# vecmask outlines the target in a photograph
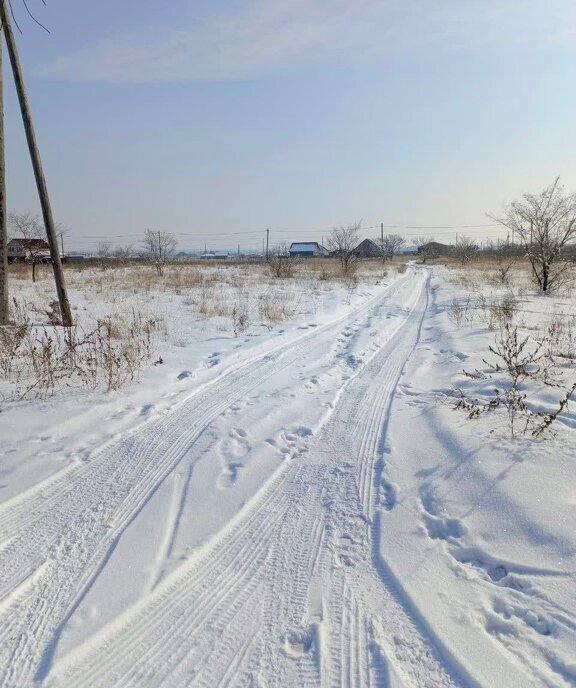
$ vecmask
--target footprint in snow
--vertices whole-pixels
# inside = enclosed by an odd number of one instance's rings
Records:
[[[444,515],[441,502],[429,484],[420,488],[420,498],[423,510],[423,518],[425,527],[429,537],[433,539],[439,539],[443,540],[458,539],[467,534],[467,529],[463,522],[456,518],[451,518]]]
[[[288,428],[281,432],[277,438],[269,438],[265,441],[270,445],[276,448],[285,459],[293,459],[302,456],[308,452],[308,440],[313,434],[313,429],[307,426],[299,425]]]
[[[334,549],[335,563],[336,567],[343,567],[341,566],[351,567],[355,565],[355,563],[357,552],[357,544],[352,535],[345,532],[335,536]]]
[[[297,436],[303,438],[312,436],[313,432],[311,428],[307,426],[297,426],[292,429],[292,433]],[[287,439],[289,436],[287,433],[286,435]]]
[[[398,487],[397,485],[386,480],[382,480],[379,493],[379,501],[386,511],[392,511],[396,505],[398,493]]]
[[[464,536],[467,532],[465,525],[459,519],[433,516],[424,512],[424,520],[427,532],[430,538],[446,540],[453,539],[458,539]]]
[[[52,439],[51,436],[46,436],[39,436],[31,441],[38,443],[43,443],[48,441]]]
[[[218,479],[218,487],[223,488],[230,488],[237,482],[239,470],[243,467],[244,464],[238,461],[231,461],[223,470]]]
[[[219,441],[215,448],[221,459],[222,466],[222,470],[217,479],[216,484],[219,489],[227,489],[233,487],[236,483],[238,479],[240,470],[244,467],[244,459],[250,454],[252,447],[248,439],[248,434],[243,428],[233,428],[229,433],[227,437]]]
[[[295,629],[291,630],[286,634],[284,642],[284,647],[287,655],[295,658],[299,658],[304,656],[312,651],[314,647],[316,634],[313,627],[307,627],[309,628]]]
[[[220,363],[220,357],[219,359],[220,353],[218,352],[213,352],[208,358],[207,364],[206,364],[208,368],[214,367]]]
[[[499,599],[495,599],[493,606],[494,612],[506,621],[517,619],[523,622],[538,633],[545,636],[550,635],[552,630],[551,624],[548,620],[531,609],[528,609],[520,605],[509,603]]]

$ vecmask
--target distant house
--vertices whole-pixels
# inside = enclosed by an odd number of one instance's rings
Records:
[[[381,247],[374,241],[370,239],[364,239],[352,252],[355,257],[360,258],[383,258],[384,253]]]
[[[33,239],[15,238],[8,241],[8,262],[48,262],[50,259],[50,249],[48,243],[42,239]]]
[[[400,249],[399,253],[400,255],[409,256],[413,256],[418,255],[418,247],[415,245],[410,245]]]
[[[317,242],[295,242],[290,245],[289,254],[292,257],[324,257],[329,254],[328,250]]]
[[[207,252],[200,255],[200,259],[207,260],[221,260],[229,258],[229,254],[227,252],[215,251]]]
[[[421,255],[426,258],[434,258],[443,256],[447,256],[451,254],[452,247],[435,241],[431,241],[418,247],[418,255]]]

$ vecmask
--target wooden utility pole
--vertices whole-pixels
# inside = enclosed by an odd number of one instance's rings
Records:
[[[381,247],[383,263],[385,263],[385,258],[386,258],[384,250],[384,226],[382,222],[381,225]]]
[[[2,44],[3,40],[1,27],[0,30],[0,326],[9,324],[8,272],[7,251],[7,229],[5,171],[4,119],[3,92],[2,53],[3,48]]]
[[[266,233],[266,257],[267,261],[269,257],[269,235],[270,231],[269,228],[267,228]]]
[[[67,294],[59,251],[56,231],[46,183],[26,92],[20,62],[7,8],[6,0],[0,0],[0,19],[5,36],[24,126],[40,201],[48,241],[63,325],[67,327],[72,326],[72,316]]]

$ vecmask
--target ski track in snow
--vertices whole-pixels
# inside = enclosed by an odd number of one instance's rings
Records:
[[[401,371],[419,337],[428,297],[428,277],[424,271],[410,272],[356,311],[226,372],[171,411],[113,442],[86,463],[44,482],[0,508],[0,687],[13,688],[40,683],[52,686],[94,687],[131,686],[406,686],[453,686],[462,684],[457,667],[450,666],[389,575],[377,551],[377,514],[389,506],[390,495],[379,482],[386,419]],[[306,438],[308,451],[286,460],[222,531],[162,582],[153,581],[143,599],[70,654],[54,664],[57,645],[65,626],[111,556],[124,531],[192,447],[209,423],[272,376],[337,336],[353,337],[354,324],[371,322],[370,315],[391,298],[402,298],[400,314],[387,342],[363,361],[348,360],[352,373],[316,435]],[[183,485],[189,476],[175,485],[173,517],[157,562],[159,577],[164,556],[171,549]]]

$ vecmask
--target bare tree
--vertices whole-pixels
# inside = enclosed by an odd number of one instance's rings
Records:
[[[293,276],[295,268],[302,261],[297,257],[291,257],[286,243],[279,243],[269,251],[267,263],[271,275],[276,278],[288,278]]]
[[[112,254],[112,243],[105,241],[98,243],[97,254],[99,258],[108,259]]]
[[[452,254],[464,265],[470,261],[476,254],[478,250],[478,246],[473,239],[467,236],[459,236],[456,241],[452,249]]]
[[[120,262],[123,264],[127,264],[134,256],[134,248],[132,244],[129,244],[125,246],[116,246],[113,252],[113,256]]]
[[[344,226],[334,228],[328,238],[326,243],[328,248],[339,259],[342,274],[348,276],[354,271],[357,259],[353,252],[358,244],[358,234],[360,227],[360,222]]]
[[[32,281],[36,282],[36,264],[49,262],[50,256],[50,251],[49,246],[45,240],[45,232],[43,226],[38,217],[28,213],[19,214],[13,212],[9,214],[9,225],[12,231],[18,233],[22,237],[14,237],[24,239],[24,259],[32,264]]]
[[[99,259],[99,264],[102,270],[105,270],[109,267],[113,253],[112,243],[108,241],[103,241],[98,244],[96,252]]]
[[[522,200],[513,202],[504,208],[504,214],[500,217],[491,217],[497,222],[510,230],[520,241],[524,251],[530,262],[534,279],[542,293],[548,293],[557,289],[573,276],[573,263],[566,254],[567,249],[576,237],[576,194],[567,194],[558,177],[553,183],[538,194],[525,194]]]
[[[418,252],[422,259],[422,263],[426,263],[427,259],[432,259],[438,257],[438,253],[434,244],[434,237],[428,236],[420,236],[415,239],[415,244],[417,248]]]
[[[143,241],[146,255],[149,259],[153,261],[156,267],[157,272],[159,276],[163,275],[164,267],[167,261],[173,253],[177,245],[177,240],[173,234],[157,230],[146,229]]]
[[[391,259],[398,254],[400,250],[405,244],[405,239],[401,235],[397,234],[388,234],[384,236],[382,242],[382,247],[383,257]]]

